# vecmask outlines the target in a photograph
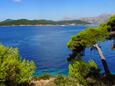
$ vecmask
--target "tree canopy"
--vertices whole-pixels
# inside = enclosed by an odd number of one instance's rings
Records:
[[[71,38],[71,39],[67,44],[68,48],[72,50],[76,49],[80,46],[86,47],[90,47],[95,44],[101,42],[103,42],[105,40],[107,40],[105,39],[109,36],[109,32],[111,28],[112,29],[114,25],[115,27],[115,16],[113,16],[105,23],[101,24],[97,27],[90,27],[80,32]]]
[[[106,24],[110,26],[111,28],[115,27],[115,15],[113,15],[107,22]]]

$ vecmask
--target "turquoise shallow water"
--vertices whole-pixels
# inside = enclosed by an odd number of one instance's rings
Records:
[[[67,75],[68,71],[68,64],[67,59],[68,55],[72,52],[66,47],[66,43],[70,40],[71,37],[80,31],[85,29],[87,27],[85,26],[47,26],[14,26],[12,27],[0,27],[0,43],[6,45],[6,46],[17,47],[19,50],[19,52],[23,59],[24,58],[25,58],[29,60],[34,60],[36,64],[37,67],[35,75],[39,75],[45,73],[49,73],[53,75],[60,74],[62,74]],[[111,47],[112,45],[112,41],[107,41],[105,42],[100,44],[101,47],[107,59],[111,72],[115,73],[115,51],[113,51]],[[90,51],[90,49],[86,49],[84,59],[87,61],[91,60],[89,59],[94,59],[95,61],[102,70],[103,73],[103,71],[102,64],[101,64],[97,51]]]

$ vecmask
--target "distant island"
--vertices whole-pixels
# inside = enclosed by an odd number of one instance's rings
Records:
[[[40,26],[41,24],[41,26],[44,25],[86,25],[91,23],[85,21],[79,20],[62,20],[58,21],[48,20],[35,20],[21,19],[16,20],[8,19],[0,22],[0,26],[23,26],[36,25]]]

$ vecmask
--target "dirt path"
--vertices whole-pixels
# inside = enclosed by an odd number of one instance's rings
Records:
[[[55,78],[51,78],[47,80],[42,80],[44,79],[33,81],[31,82],[31,86],[52,86],[56,86],[52,84],[54,84],[54,82]],[[50,85],[51,83],[52,85]],[[49,83],[50,81],[50,84]]]

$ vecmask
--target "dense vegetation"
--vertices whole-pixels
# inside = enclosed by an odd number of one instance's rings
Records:
[[[67,20],[59,21],[45,20],[31,20],[23,19],[15,20],[7,19],[7,20],[0,22],[0,26],[4,26],[15,25],[65,25],[76,24],[74,25],[81,24],[88,24],[90,23],[79,20]]]
[[[69,76],[75,78],[79,83],[83,85],[87,85],[88,83],[88,82],[87,78],[92,77],[93,78],[97,78],[99,75],[99,70],[96,64],[92,59],[91,61],[88,62],[90,63],[87,63],[83,61],[75,61],[73,64],[69,65]]]
[[[8,48],[2,45],[0,45],[0,86],[15,86],[27,83],[30,81],[33,74],[35,70],[35,65],[33,61],[21,60],[19,54],[18,55],[18,50],[13,48]]]

